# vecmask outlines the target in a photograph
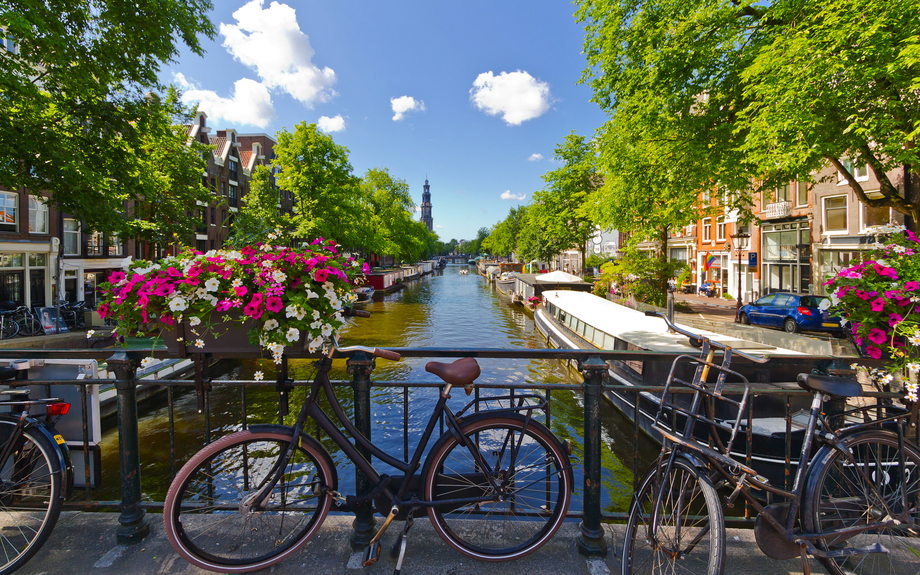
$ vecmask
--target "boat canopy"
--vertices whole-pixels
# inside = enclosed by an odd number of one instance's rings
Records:
[[[536,281],[544,283],[566,283],[583,282],[582,278],[566,272],[557,270],[549,273],[540,275]]]

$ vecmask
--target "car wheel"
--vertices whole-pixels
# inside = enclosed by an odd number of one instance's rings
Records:
[[[788,333],[796,333],[800,330],[795,320],[791,318],[787,318],[784,322],[783,326],[785,331]]]
[[[750,325],[751,323],[749,318],[747,314],[745,313],[741,313],[740,316],[740,322],[745,325]]]

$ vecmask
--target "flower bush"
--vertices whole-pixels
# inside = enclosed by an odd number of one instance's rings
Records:
[[[320,238],[300,250],[263,242],[236,250],[213,250],[203,253],[189,249],[178,255],[154,262],[127,259],[122,271],[113,272],[100,287],[104,300],[97,310],[103,318],[111,316],[118,320],[116,337],[187,321],[192,334],[199,336],[192,344],[203,348],[204,343],[200,336],[206,333],[216,338],[221,335],[216,326],[230,322],[251,322],[255,325],[249,332],[250,342],[270,352],[276,363],[280,363],[285,347],[304,339],[310,352],[315,352],[344,324],[343,307],[354,298],[351,288],[355,276],[367,271],[367,265],[341,254],[334,241]],[[269,239],[277,239],[277,234],[271,232]]]
[[[855,343],[874,359],[890,359],[887,369],[891,373],[883,373],[873,370],[870,374],[873,380],[889,384],[897,378],[903,381],[907,399],[915,403],[918,399],[917,373],[920,368],[920,277],[920,239],[902,226],[882,226],[869,230],[880,239],[862,261],[851,267],[839,271],[836,276],[825,282],[831,299],[823,303],[825,309],[830,306],[846,314]]]

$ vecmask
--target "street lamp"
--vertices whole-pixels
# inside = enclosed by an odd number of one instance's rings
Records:
[[[740,323],[740,310],[742,306],[742,279],[741,264],[742,252],[744,248],[743,240],[746,240],[750,238],[749,234],[743,232],[739,232],[732,235],[731,238],[736,241],[734,242],[738,252],[738,293],[736,305],[736,310],[735,323]]]

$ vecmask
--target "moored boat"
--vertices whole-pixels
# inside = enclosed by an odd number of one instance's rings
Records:
[[[368,300],[372,297],[375,292],[375,287],[368,285],[360,287],[354,289],[354,293],[355,293],[359,301],[364,301]]]

